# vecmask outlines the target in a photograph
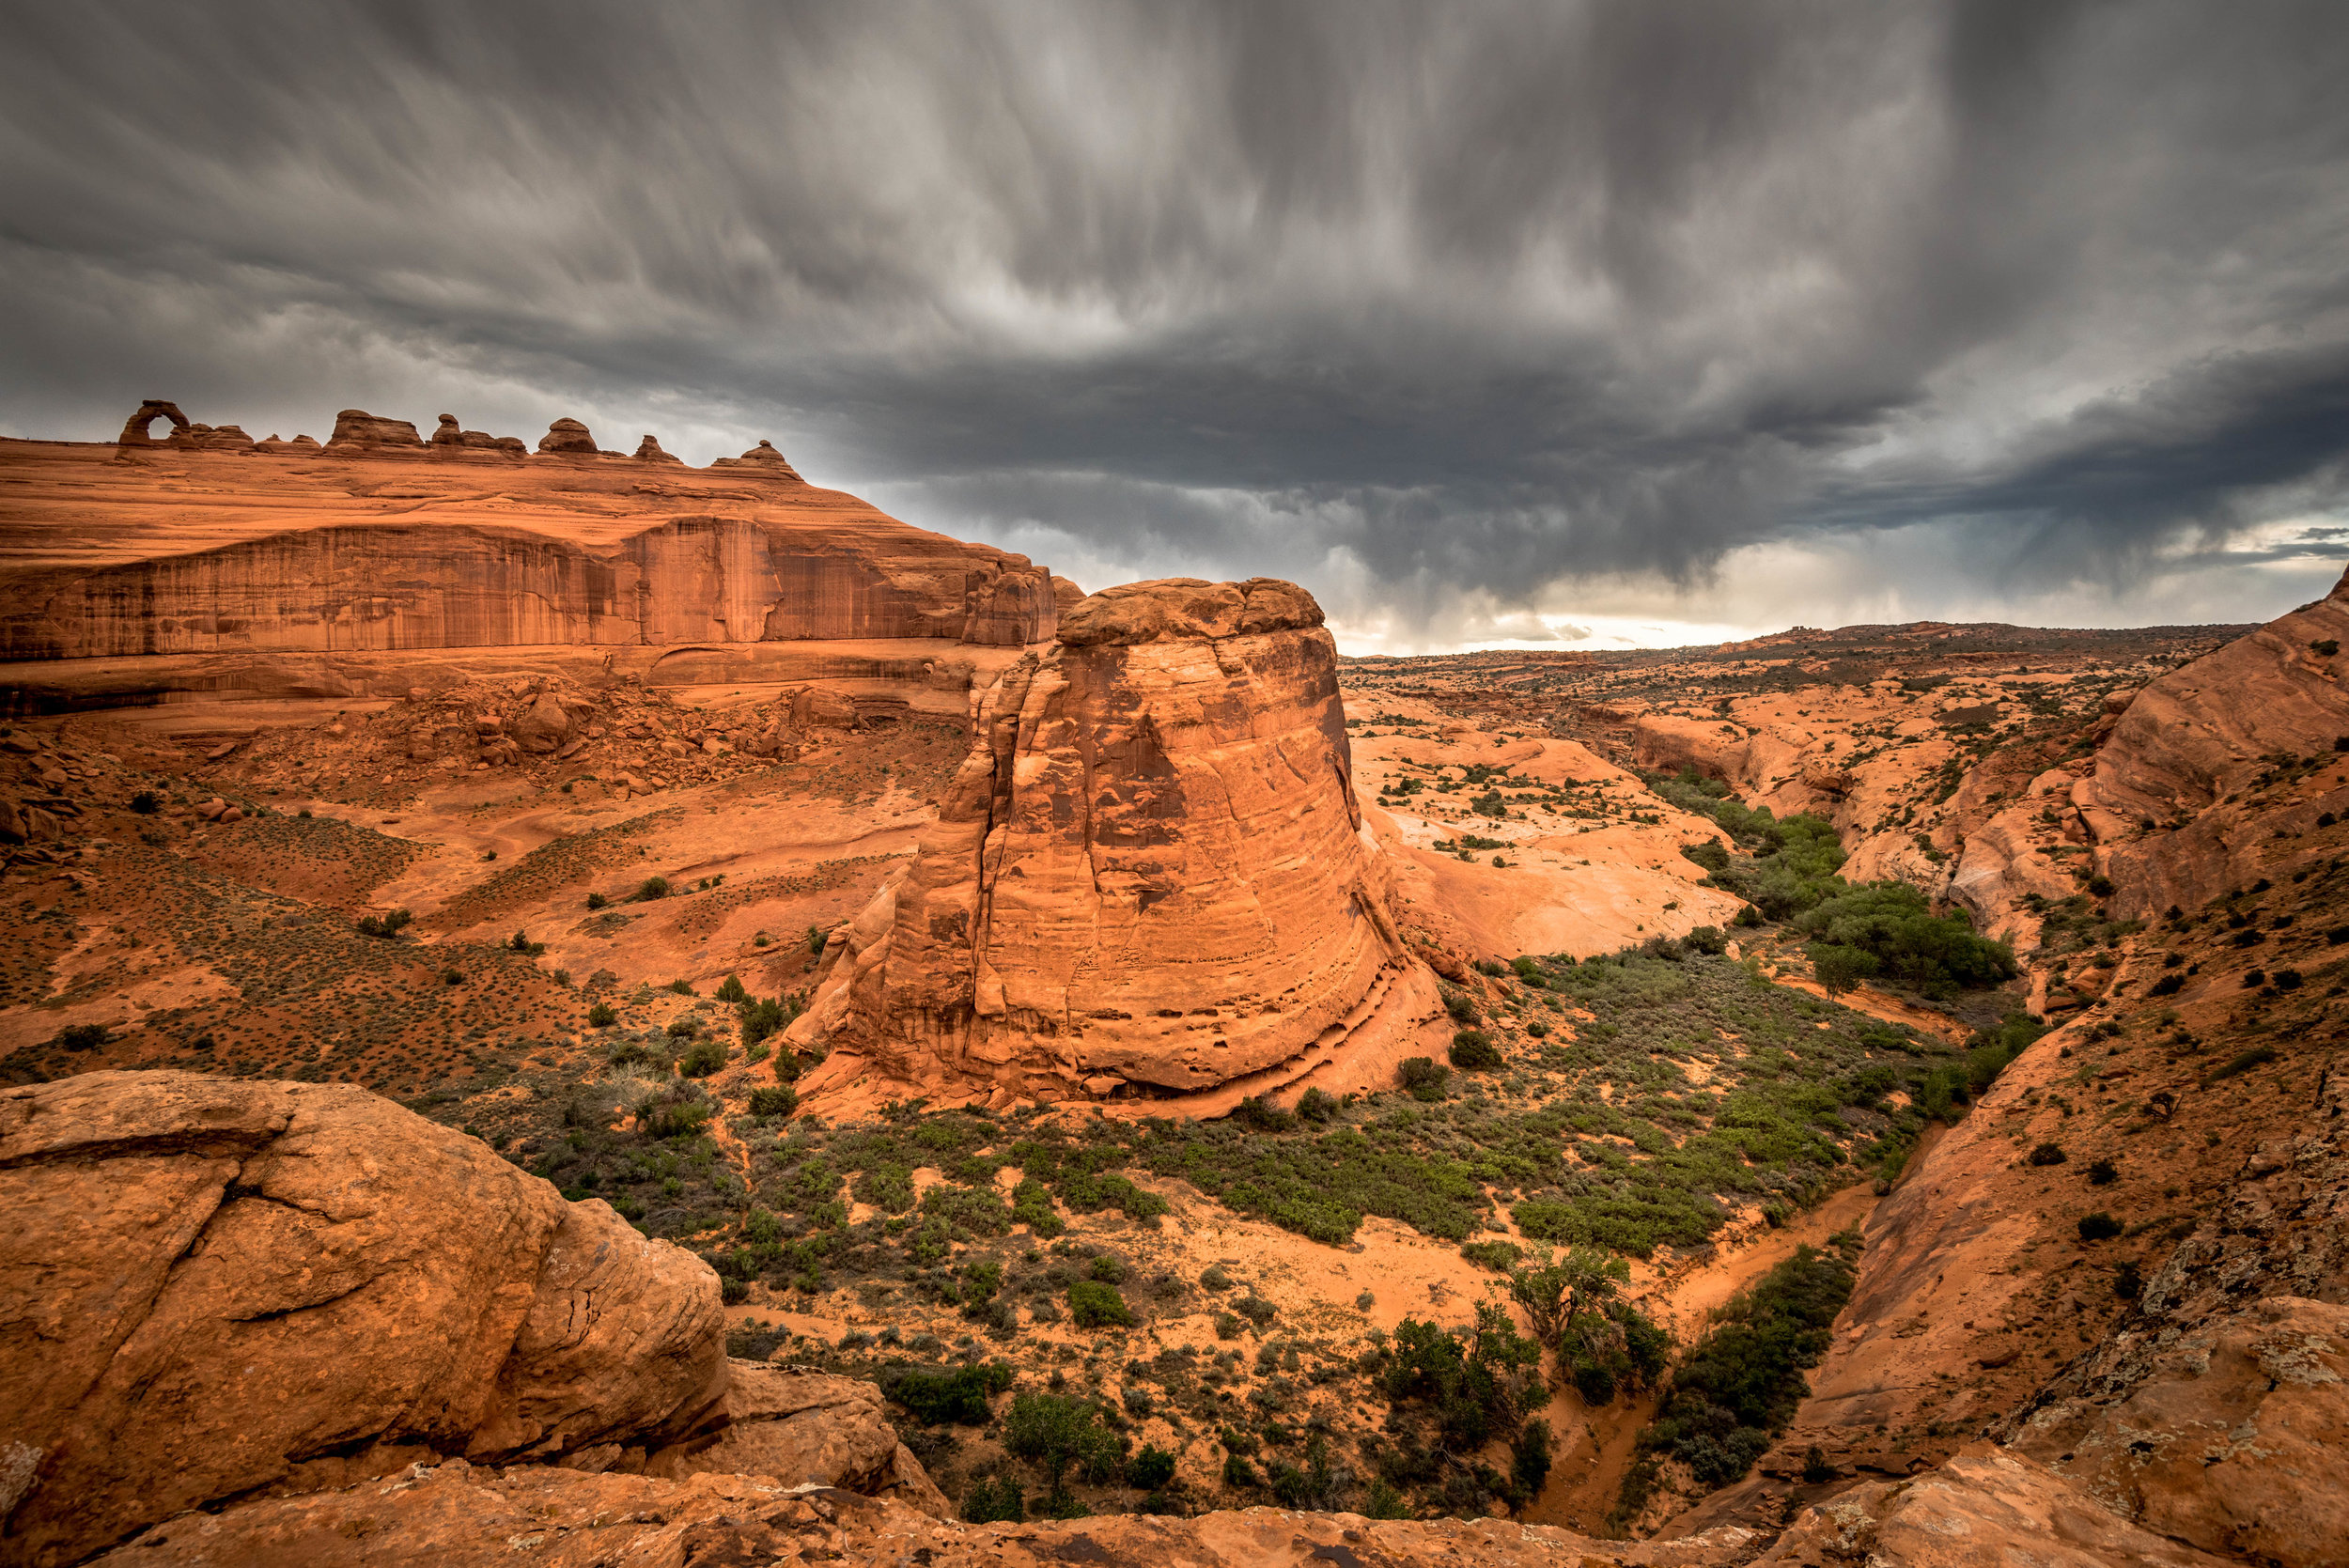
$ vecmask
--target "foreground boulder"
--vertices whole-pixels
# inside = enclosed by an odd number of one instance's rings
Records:
[[[243,1082],[188,1074],[105,1072],[0,1092],[0,1514],[8,1560],[66,1563],[178,1512],[269,1487],[302,1488],[446,1454],[487,1460],[555,1457],[610,1444],[656,1452],[723,1422],[727,1374],[717,1279],[689,1252],[642,1236],[599,1201],[573,1204],[473,1140],[351,1086]]]
[[[1386,912],[1382,876],[1361,833],[1333,644],[1312,597],[1288,582],[1214,583],[1182,579],[1121,586],[1085,599],[1060,620],[1057,644],[1015,665],[979,701],[973,743],[910,870],[837,937],[816,1003],[790,1038],[839,1049],[809,1090],[875,1065],[891,1078],[1056,1098],[1113,1094],[1129,1083],[1196,1092],[1280,1067],[1358,1025],[1366,1001],[1414,968]]]

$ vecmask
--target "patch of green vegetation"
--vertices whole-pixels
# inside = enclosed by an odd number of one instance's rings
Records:
[[[1741,1479],[1775,1436],[1784,1430],[1809,1389],[1802,1374],[1824,1356],[1833,1320],[1850,1296],[1859,1245],[1857,1236],[1845,1232],[1829,1252],[1803,1246],[1715,1314],[1714,1325],[1675,1365],[1657,1418],[1641,1436],[1643,1453],[1678,1458],[1707,1487],[1719,1488]],[[1627,1481],[1617,1518],[1635,1513],[1653,1470],[1637,1467]]]

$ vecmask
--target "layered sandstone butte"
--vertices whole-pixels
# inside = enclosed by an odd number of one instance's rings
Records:
[[[1020,661],[976,699],[974,743],[910,872],[836,938],[815,1006],[794,1028],[797,1040],[827,1043],[837,1052],[817,1087],[868,1066],[916,1084],[994,1085],[1008,1094],[1110,1094],[1128,1083],[1196,1092],[1277,1067],[1351,1028],[1377,987],[1413,967],[1389,924],[1375,857],[1361,835],[1332,642],[1309,594],[1270,579],[1221,584],[1180,579],[1117,587],[1086,598],[1062,617],[1055,646]]]
[[[1049,640],[1058,613],[1050,575],[1022,557],[913,529],[849,495],[807,485],[770,445],[708,469],[600,453],[577,421],[557,421],[538,453],[523,455],[519,441],[462,430],[449,415],[429,443],[409,423],[345,410],[326,448],[276,442],[216,450],[170,405],[148,404],[117,445],[0,441],[0,685],[72,684],[71,661],[117,661],[106,679],[136,691],[206,691],[237,684],[257,661],[323,655],[376,657],[459,649],[702,647],[723,651],[789,642],[922,640],[1011,647]],[[147,422],[172,420],[166,442],[142,443]],[[123,662],[227,659],[231,667]]]
[[[717,1279],[690,1252],[640,1235],[601,1202],[571,1203],[469,1138],[350,1086],[241,1082],[192,1074],[101,1072],[0,1094],[0,1537],[12,1562],[67,1561],[172,1513],[290,1481],[300,1468],[394,1448],[485,1459],[543,1458],[616,1443],[660,1449],[723,1422],[727,1382]]]

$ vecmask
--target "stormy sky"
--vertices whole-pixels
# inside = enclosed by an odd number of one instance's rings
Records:
[[[693,462],[772,437],[813,480],[858,490],[910,521],[1022,551],[1087,586],[1156,575],[1291,576],[1319,595],[1349,650],[1697,642],[1790,625],[1939,617],[2083,625],[2263,619],[2328,589],[2349,548],[2349,6],[2323,3],[1674,4],[1136,3],[345,6],[0,5],[0,433],[107,440],[141,396],[173,397],[199,421],[323,437],[340,407],[525,436],[569,413],[624,450],[646,430]]]

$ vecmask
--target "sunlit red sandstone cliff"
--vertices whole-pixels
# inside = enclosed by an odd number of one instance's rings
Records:
[[[1022,557],[909,527],[850,495],[807,485],[769,443],[704,470],[687,468],[647,437],[633,457],[599,451],[577,421],[559,420],[532,456],[516,441],[461,431],[448,415],[429,442],[407,424],[346,410],[324,447],[187,425],[170,404],[147,404],[116,444],[1,442],[0,625],[0,684],[89,702],[177,691],[265,691],[282,694],[403,693],[417,664],[466,650],[570,649],[618,670],[646,670],[691,649],[720,656],[709,678],[794,666],[787,644],[901,641],[1010,648],[1051,636],[1056,605],[1050,575]],[[145,426],[167,417],[173,433],[157,442]]]
[[[1313,598],[1292,584],[1261,578],[1236,584],[1180,579],[1116,587],[1085,599],[1063,615],[1055,645],[1022,660],[976,700],[973,747],[910,871],[834,937],[815,1005],[791,1036],[836,1054],[804,1087],[815,1094],[872,1068],[931,1089],[1002,1095],[1111,1095],[1132,1082],[1153,1091],[1300,1090],[1307,1080],[1352,1088],[1383,1077],[1441,1011],[1430,974],[1398,939],[1387,914],[1381,856],[1361,831],[1332,642]]]

